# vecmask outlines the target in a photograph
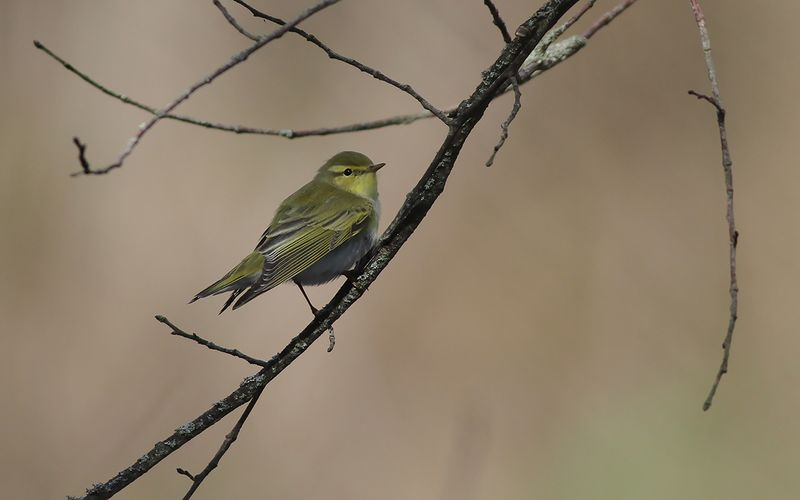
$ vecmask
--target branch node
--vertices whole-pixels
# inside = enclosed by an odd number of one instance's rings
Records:
[[[191,480],[194,481],[195,478],[196,477],[186,470],[179,467],[177,469],[176,467],[176,472],[181,475],[185,476]]]
[[[711,96],[698,92],[694,90],[689,90],[688,94],[693,96],[700,100],[704,100],[706,101],[715,107],[718,113],[725,115],[725,109],[721,105],[718,100]]]

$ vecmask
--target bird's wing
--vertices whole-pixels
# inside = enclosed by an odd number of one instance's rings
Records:
[[[374,211],[373,203],[367,199],[343,192],[331,192],[320,201],[313,203],[303,203],[302,190],[288,199],[284,206],[276,215],[268,229],[263,235],[256,248],[265,258],[263,271],[259,279],[234,305],[234,310],[256,296],[296,276],[321,259],[331,251],[363,230]]]

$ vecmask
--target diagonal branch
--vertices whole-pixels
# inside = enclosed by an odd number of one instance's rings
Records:
[[[638,0],[625,0],[599,18],[584,34],[584,38],[590,38],[598,31],[607,25]],[[590,2],[594,5],[594,0]]]
[[[178,469],[178,473],[189,476],[192,481],[192,485],[183,498],[183,500],[189,500],[200,486],[203,481],[218,465],[220,460],[230,447],[236,440],[243,426],[256,404],[264,388],[262,387],[254,393],[249,403],[233,428],[225,437],[221,446],[204,469],[196,475],[192,475],[182,469]]]
[[[545,34],[578,0],[549,0],[520,27],[516,37],[507,45],[494,63],[484,72],[484,76],[473,93],[458,106],[444,141],[425,172],[408,196],[358,277],[343,284],[330,303],[326,305],[302,332],[297,336],[257,374],[243,381],[240,387],[197,418],[182,426],[173,434],[157,444],[134,463],[107,482],[95,485],[88,490],[84,499],[96,499],[107,498],[120,491],[184,444],[217,422],[229,412],[250,400],[332,326],[363,294],[369,285],[374,282],[421,223],[443,190],[457,158],[467,138],[482,116],[495,94],[507,81],[506,75],[515,72]]]
[[[334,51],[321,41],[315,36],[299,28],[293,27],[288,30],[299,35],[325,52],[329,58],[340,61],[352,66],[376,79],[384,82],[406,93],[418,101],[420,105],[433,115],[446,124],[450,124],[450,119],[447,114],[438,109],[409,85],[397,81],[389,77],[383,73],[364,64],[354,59],[342,55]],[[253,16],[282,26],[287,23],[283,20],[260,11],[241,0],[233,0],[248,10]]]
[[[703,405],[703,409],[707,411],[711,406],[723,375],[727,373],[733,335],[738,315],[738,286],[736,264],[736,256],[739,234],[735,224],[734,203],[734,192],[732,172],[732,161],[727,138],[726,125],[726,111],[722,102],[714,63],[711,52],[710,37],[706,26],[704,14],[698,0],[689,0],[698,27],[712,94],[709,96],[690,90],[689,93],[712,104],[715,108],[719,133],[726,192],[726,217],[728,225],[729,241],[729,291],[730,299],[728,324],[723,345],[723,359],[709,393]]]
[[[95,175],[105,174],[123,165],[125,160],[140,142],[145,134],[163,118],[182,103],[187,100],[199,89],[211,83],[218,77],[247,59],[252,54],[270,42],[279,38],[296,25],[319,11],[338,2],[340,0],[323,0],[319,4],[307,9],[289,23],[272,32],[261,37],[251,46],[235,55],[227,62],[202,79],[192,85],[164,108],[154,113],[154,117],[139,126],[138,132],[132,137],[115,162],[105,167],[97,169],[92,169],[89,163],[82,158],[82,170],[76,174]]]
[[[230,355],[246,361],[251,364],[263,367],[267,366],[268,362],[263,360],[257,359],[243,353],[237,349],[226,348],[218,345],[199,336],[195,333],[188,333],[178,327],[165,317],[161,315],[157,315],[154,319],[166,325],[172,330],[171,335],[179,336],[193,341],[212,350]]]

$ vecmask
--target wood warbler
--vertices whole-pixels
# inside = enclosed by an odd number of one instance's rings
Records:
[[[190,303],[207,296],[231,292],[220,313],[233,304],[233,309],[240,307],[259,295],[289,280],[293,280],[299,287],[313,312],[317,313],[303,289],[303,285],[316,285],[328,282],[352,269],[355,265],[373,246],[377,238],[380,207],[378,197],[376,173],[385,163],[374,164],[366,155],[357,152],[345,151],[335,155],[322,165],[313,179],[282,202],[269,226],[263,234],[254,250],[219,280],[197,294]]]

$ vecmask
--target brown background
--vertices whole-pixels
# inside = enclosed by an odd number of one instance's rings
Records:
[[[270,386],[231,452],[195,498],[342,499],[708,499],[797,498],[800,493],[797,303],[798,260],[797,127],[797,2],[704,1],[729,118],[740,230],[741,315],[731,368],[711,412],[702,413],[701,404],[718,365],[727,317],[727,239],[717,131],[710,106],[686,95],[687,88],[708,89],[699,40],[687,1],[641,1],[601,33],[576,57],[524,88],[523,108],[493,169],[482,167],[511,103],[508,97],[494,103],[461,154],[447,189],[424,223],[365,297],[337,325],[338,346],[330,355],[321,341]],[[223,299],[185,303],[251,249],[281,199],[310,178],[316,166],[337,150],[356,149],[389,164],[380,177],[385,227],[443,139],[444,127],[432,121],[359,134],[297,140],[227,134],[175,123],[159,123],[120,170],[101,178],[69,178],[77,165],[71,136],[82,136],[96,165],[114,159],[145,114],[102,95],[33,48],[36,37],[106,85],[159,107],[248,43],[229,27],[209,2],[42,1],[4,0],[0,8],[0,229],[0,323],[2,350],[0,485],[5,498],[59,498],[106,479],[234,387],[254,368],[168,335],[151,317],[158,313],[217,342],[268,358],[310,320],[298,290],[281,286],[235,314],[215,315]],[[413,85],[438,106],[453,105],[469,93],[502,45],[481,1],[347,2],[328,9],[303,25],[330,45]],[[180,111],[213,120],[276,128],[327,126],[418,110],[413,99],[336,62],[297,37],[287,35],[199,94]],[[201,470],[233,422],[230,417],[128,488],[119,498],[180,498],[189,483],[173,469]],[[539,3],[505,0],[497,3],[512,29]],[[264,0],[256,4],[275,15],[293,17],[300,4]],[[336,284],[310,291],[319,305],[335,292]],[[600,0],[581,27],[614,5]],[[252,30],[266,28],[232,7]]]

